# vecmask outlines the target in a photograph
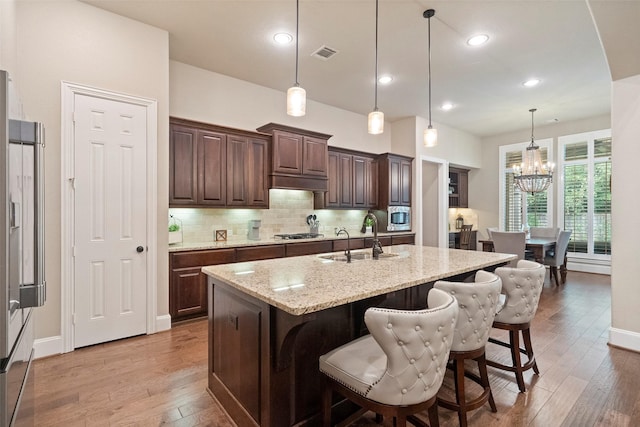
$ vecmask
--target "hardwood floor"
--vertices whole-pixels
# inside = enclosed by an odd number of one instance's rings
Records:
[[[469,426],[640,426],[640,354],[607,346],[610,317],[610,277],[570,271],[566,284],[558,288],[547,280],[532,328],[532,340],[540,372],[539,377],[528,371],[525,375],[527,393],[519,393],[513,374],[489,368],[489,374],[498,412],[490,412],[488,405],[468,414]],[[200,320],[176,326],[170,331],[80,349],[68,354],[37,360],[33,364],[36,388],[36,426],[233,426],[224,411],[207,392],[207,321]],[[458,425],[457,414],[439,407],[440,425],[445,427]],[[509,360],[508,351],[490,343],[487,352],[488,358]],[[353,426],[374,426],[373,414],[365,414]],[[451,393],[452,376],[448,373],[441,393]],[[467,382],[469,391],[474,393],[473,383]],[[384,420],[384,426],[392,426],[391,420]],[[503,337],[500,330],[494,336]]]

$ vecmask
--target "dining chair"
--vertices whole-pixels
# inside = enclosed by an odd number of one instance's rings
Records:
[[[455,387],[455,401],[446,398],[439,392],[438,405],[458,412],[460,427],[467,427],[467,412],[481,407],[488,401],[493,412],[497,411],[490,385],[485,354],[485,347],[487,343],[498,305],[502,285],[500,277],[492,273],[480,270],[475,274],[474,283],[460,282],[438,281],[434,284],[434,288],[445,291],[455,297],[459,306],[459,313],[454,332],[448,367],[453,371]],[[467,400],[465,389],[465,376],[480,385],[483,391],[478,395]],[[477,363],[479,375],[465,369],[465,360],[472,360]]]
[[[530,227],[530,234],[531,238],[556,238],[560,231],[559,227]]]
[[[324,386],[322,398],[322,410],[323,426],[328,427],[331,423],[332,392],[336,392],[366,410],[370,410],[381,416],[394,416],[394,425],[405,427],[408,418],[412,424],[423,426],[427,425],[412,415],[427,410],[430,426],[439,426],[436,395],[443,381],[459,309],[455,299],[449,293],[432,288],[427,295],[427,309],[411,311],[372,307],[366,310],[364,320],[370,333],[333,350],[319,358],[319,368],[324,378]]]
[[[497,227],[487,227],[486,230],[488,238],[490,241],[492,238],[492,232],[495,231],[499,231],[499,228]]]
[[[558,267],[561,267],[564,263],[570,237],[572,232],[562,230],[557,239],[554,252],[545,256],[543,264],[550,267],[550,282],[552,277],[555,281],[557,287],[562,283],[558,278]]]
[[[469,250],[472,236],[472,230],[473,226],[472,224],[470,225],[462,225],[462,227],[460,231],[459,243],[460,249],[462,249]]]
[[[525,232],[508,232],[492,231],[492,239],[495,252],[511,254],[516,254],[519,259],[511,261],[511,266],[515,267],[518,260],[521,260],[525,258],[525,251],[526,237]]]
[[[530,324],[536,313],[547,269],[542,264],[525,260],[519,260],[516,268],[510,267],[499,267],[494,271],[502,280],[502,294],[492,327],[509,331],[509,343],[490,337],[488,341],[510,349],[511,355],[511,366],[492,360],[486,360],[489,366],[515,373],[518,386],[521,392],[525,392],[525,386],[523,372],[529,369],[533,369],[535,373],[539,374],[530,336]],[[523,363],[521,357],[521,353],[527,355],[527,361]],[[524,348],[520,348],[520,334],[522,334]]]

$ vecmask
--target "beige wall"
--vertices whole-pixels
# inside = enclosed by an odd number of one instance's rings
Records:
[[[46,190],[46,246],[47,304],[36,311],[36,338],[60,336],[61,314],[61,183],[63,179],[61,171],[61,80],[158,100],[158,248],[150,249],[157,254],[158,276],[158,315],[168,314],[168,275],[166,217],[168,202],[168,34],[164,31],[118,16],[76,1],[19,1],[17,5],[18,70],[20,89],[27,117],[44,122],[46,130],[45,170]]]
[[[16,25],[15,0],[0,1],[0,69],[8,71],[11,77],[15,79],[14,75],[16,70],[17,55],[16,40]]]
[[[253,130],[262,125],[273,122],[333,135],[329,140],[329,145],[375,153],[382,153],[390,151],[392,130],[387,122],[385,125],[385,132],[380,135],[368,135],[367,130],[367,116],[358,114],[312,101],[313,94],[307,93],[307,114],[302,117],[291,117],[286,114],[286,97],[285,93],[174,61],[170,61],[170,114],[173,116],[242,129]]]
[[[520,131],[484,138],[482,142],[482,151],[480,155],[482,168],[477,170],[471,170],[469,177],[469,206],[473,207],[482,223],[480,230],[483,234],[486,227],[498,227],[499,215],[498,207],[499,201],[499,156],[498,152],[499,146],[530,141],[531,135],[531,129],[524,129]],[[557,146],[557,138],[561,136],[602,129],[609,129],[611,125],[610,115],[604,115],[582,120],[563,123],[561,122],[546,126],[535,126],[535,140],[553,138],[553,149],[554,157],[556,160],[558,155]],[[557,173],[553,184],[556,189],[559,182]],[[557,206],[557,199],[554,203],[554,210]],[[554,190],[553,194],[557,196],[558,192]],[[552,217],[556,220],[556,211]]]
[[[640,267],[637,244],[640,240],[640,228],[627,225],[637,217],[640,207],[636,178],[640,178],[640,170],[637,163],[640,158],[640,145],[637,140],[640,133],[640,75],[613,82],[612,123],[612,240],[613,245],[612,266],[612,326],[615,330],[609,338],[612,344],[640,351]]]

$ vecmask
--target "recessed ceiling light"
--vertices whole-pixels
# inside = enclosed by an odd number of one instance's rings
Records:
[[[389,84],[393,79],[393,77],[386,75],[379,77],[378,82],[381,84]]]
[[[279,44],[286,44],[291,43],[293,40],[293,36],[287,33],[276,33],[273,37],[274,41]]]
[[[449,110],[450,110],[455,106],[451,103],[445,103],[441,105],[441,109],[446,111]]]
[[[479,34],[481,35],[477,35],[473,36],[467,40],[467,44],[471,46],[476,46],[481,45],[485,43],[489,40],[489,36],[484,34]]]
[[[528,87],[533,87],[539,84],[541,80],[537,79],[532,79],[525,81],[523,84],[523,86]]]

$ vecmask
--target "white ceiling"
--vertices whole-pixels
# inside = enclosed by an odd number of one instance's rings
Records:
[[[556,119],[563,122],[610,113],[611,76],[586,0],[441,0],[437,1],[379,0],[379,74],[392,74],[395,80],[388,86],[379,86],[378,105],[389,122],[408,116],[428,117],[427,76],[427,20],[422,17],[424,9],[433,8],[437,13],[431,21],[433,121],[451,126],[479,136],[493,135],[528,128],[531,120],[529,108],[537,108],[536,126]],[[275,44],[271,36],[280,30],[295,34],[295,1],[260,1],[84,0],[90,4],[166,30],[169,34],[171,59],[285,92],[295,81],[295,42],[283,47]],[[371,112],[374,102],[374,72],[375,0],[300,0],[300,54],[299,81],[310,99],[362,114]],[[311,57],[312,53],[324,44],[340,52],[327,62]],[[487,33],[491,39],[483,47],[468,47],[466,39],[475,33]],[[521,83],[532,77],[542,79],[536,88],[524,88]],[[455,105],[454,110],[444,111],[438,107],[447,100]]]

